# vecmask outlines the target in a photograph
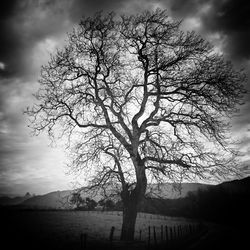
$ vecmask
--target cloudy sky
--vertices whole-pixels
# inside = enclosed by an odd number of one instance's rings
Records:
[[[42,194],[52,191],[72,188],[72,183],[76,180],[71,176],[66,174],[68,170],[65,166],[66,159],[63,148],[59,145],[52,147],[48,146],[50,142],[45,134],[37,137],[32,137],[27,126],[27,117],[23,116],[23,111],[34,102],[32,95],[38,88],[37,80],[39,77],[40,67],[48,61],[50,53],[63,46],[66,37],[66,33],[71,31],[73,26],[77,24],[83,15],[87,16],[99,10],[133,13],[147,9],[163,8],[168,10],[169,15],[176,19],[183,19],[182,29],[187,30],[195,30],[224,53],[225,57],[233,62],[236,67],[244,67],[250,80],[250,2],[246,0],[133,0],[26,0],[19,1],[15,0],[0,0],[0,7],[0,194],[21,195],[27,192]],[[233,119],[232,136],[241,140],[240,149],[243,155],[242,159],[246,173],[250,173],[247,166],[250,161],[250,98],[247,94],[245,101],[245,105],[241,107],[240,113]],[[250,81],[246,89],[250,89]]]

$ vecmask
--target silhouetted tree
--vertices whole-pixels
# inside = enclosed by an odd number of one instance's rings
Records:
[[[114,209],[118,211],[122,211],[123,209],[123,205],[122,200],[118,200],[115,204],[115,208]]]
[[[94,200],[88,197],[86,199],[86,205],[88,210],[94,210],[97,205],[97,202]]]
[[[83,198],[82,198],[80,193],[78,192],[73,192],[71,195],[69,200],[70,204],[75,205],[76,207],[76,209],[79,209],[82,205],[83,207],[84,202]]]
[[[40,89],[36,94],[37,104],[26,112],[31,116],[31,126],[36,133],[46,130],[52,138],[66,136],[72,152],[71,171],[89,173],[89,187],[107,189],[112,187],[120,193],[123,204],[123,221],[121,239],[126,240],[133,239],[138,206],[146,191],[148,181],[158,183],[162,181],[189,179],[196,177],[203,178],[225,175],[235,170],[232,163],[233,151],[229,148],[227,139],[228,121],[236,110],[236,105],[241,103],[245,78],[244,74],[233,69],[230,63],[226,61],[205,41],[193,32],[184,33],[180,29],[180,22],[173,21],[165,11],[158,10],[151,12],[146,12],[136,15],[118,17],[113,14],[104,15],[97,13],[92,17],[84,18],[68,37],[68,41],[63,50],[58,50],[41,70]]]
[[[98,206],[99,204],[102,208],[102,211],[106,210],[105,209],[105,199],[102,199],[98,201]]]
[[[110,199],[101,199],[98,203],[99,205],[103,207],[103,211],[106,210],[113,210],[115,208],[116,204]]]
[[[115,208],[115,204],[112,200],[108,199],[107,201],[106,199],[105,206],[107,210],[113,210]]]

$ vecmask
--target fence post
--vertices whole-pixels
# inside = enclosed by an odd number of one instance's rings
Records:
[[[110,242],[110,245],[112,248],[113,238],[115,227],[113,226],[112,225],[109,238]]]
[[[190,223],[189,225],[189,232],[191,235],[192,231],[192,227]]]
[[[168,228],[169,227],[165,226],[165,231],[166,243],[168,240]]]
[[[163,225],[161,225],[161,241],[163,241]]]
[[[148,228],[148,247],[150,247],[150,233],[151,235],[150,229],[150,225]]]
[[[180,232],[180,225],[178,225],[177,230],[177,236],[179,239],[181,235]]]
[[[157,244],[157,240],[155,227],[154,225],[153,229],[154,241],[155,247]]]
[[[83,248],[83,233],[81,233],[80,236],[80,249],[82,250]]]
[[[82,234],[84,233],[81,233],[80,238],[81,246],[81,250],[84,249],[86,249],[87,235],[86,233]]]
[[[187,233],[187,225],[184,225],[183,229],[183,233],[185,237]]]
[[[171,226],[170,228],[170,239],[172,242],[173,238],[173,230]]]
[[[177,238],[176,231],[176,226],[174,226],[173,229],[173,235],[174,237],[172,238],[176,239]]]

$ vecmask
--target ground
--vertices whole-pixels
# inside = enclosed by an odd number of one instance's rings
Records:
[[[197,221],[184,218],[171,217],[141,213],[138,214],[136,226],[135,237],[136,243],[123,243],[119,242],[119,238],[121,230],[122,217],[122,213],[117,211],[110,212],[78,211],[37,211],[1,210],[2,219],[1,223],[3,244],[5,244],[6,249],[41,249],[67,249],[71,250],[88,249],[92,249],[102,247],[102,249],[135,249],[144,249],[148,248],[148,237],[149,225],[151,229],[150,242],[150,249],[155,247],[155,240],[156,238],[158,248],[165,249],[166,244],[165,239],[165,226],[173,229],[173,238],[174,236],[174,229],[177,236],[178,225],[183,235],[183,241],[175,240],[176,244],[169,243],[167,248],[176,247],[190,249],[203,249],[207,246],[212,247],[215,245],[226,244],[234,239],[234,245],[237,245],[238,235],[237,240],[232,237],[232,231],[227,228],[207,223],[207,230],[199,231],[198,225]],[[111,227],[115,227],[112,246],[109,240]],[[87,241],[85,246],[83,239],[83,234],[87,234]],[[162,226],[164,229],[162,236],[161,230]],[[170,238],[170,231],[168,231],[168,237]],[[190,225],[194,227],[189,230]],[[220,237],[222,237],[222,241],[220,243]],[[226,238],[230,235],[231,239]]]

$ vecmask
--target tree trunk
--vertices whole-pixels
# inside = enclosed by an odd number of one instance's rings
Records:
[[[131,241],[134,240],[135,225],[136,221],[137,213],[137,201],[136,201],[132,199],[128,199],[127,201],[123,202],[123,221],[121,235],[121,240],[127,241]]]
[[[136,186],[134,189],[130,190],[128,184],[127,185],[123,187],[123,189],[121,193],[121,197],[123,202],[123,220],[121,236],[121,240],[127,241],[131,241],[134,240],[134,236],[136,219],[138,210],[138,206],[142,200],[144,196],[146,191],[147,181],[145,173],[145,168],[143,164],[139,161],[140,165],[139,163],[138,165],[138,160],[134,160],[134,163],[136,171],[136,175],[137,181]]]
[[[141,201],[144,196],[146,188],[146,182],[143,182],[143,185],[137,183],[137,185],[135,189],[131,190],[126,189],[122,191],[121,195],[123,203],[123,220],[121,236],[121,240],[127,241],[131,241],[134,240],[134,236],[136,219],[138,210],[138,207]]]

